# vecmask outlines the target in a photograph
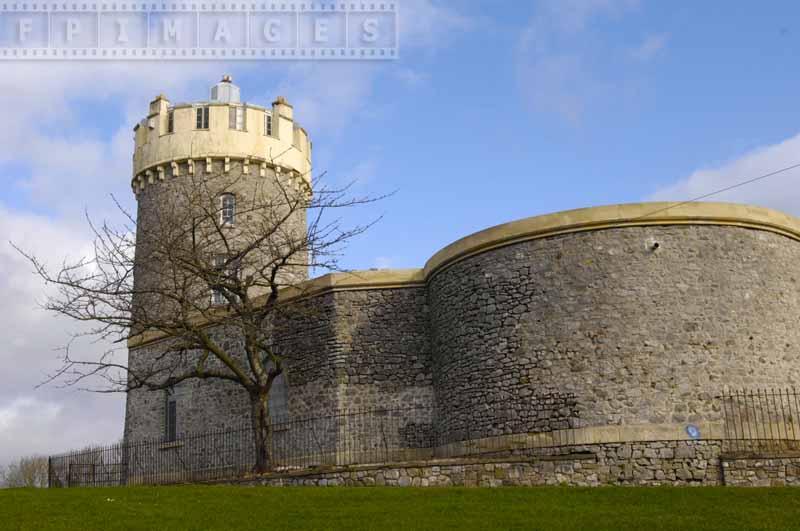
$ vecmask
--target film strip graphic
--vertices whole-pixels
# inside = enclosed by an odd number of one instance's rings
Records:
[[[398,58],[398,3],[390,1],[341,1],[334,2],[250,1],[90,2],[5,2],[0,0],[0,61],[64,60],[389,60]]]

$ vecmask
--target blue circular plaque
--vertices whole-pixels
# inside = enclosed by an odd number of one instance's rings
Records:
[[[686,427],[686,432],[691,439],[699,439],[701,435],[700,431],[698,427],[691,424]]]

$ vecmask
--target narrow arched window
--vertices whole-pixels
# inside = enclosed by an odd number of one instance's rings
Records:
[[[273,423],[279,423],[286,422],[288,418],[288,386],[285,377],[285,373],[282,373],[274,379],[269,395],[270,405],[270,418]]]
[[[165,406],[165,442],[173,442],[177,440],[177,402],[174,388],[168,388],[165,392],[166,399]]]
[[[220,225],[233,225],[235,220],[236,210],[236,199],[234,194],[227,193],[220,196]]]

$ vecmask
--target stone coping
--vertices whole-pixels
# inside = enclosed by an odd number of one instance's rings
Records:
[[[727,462],[740,461],[760,461],[786,459],[796,459],[800,458],[800,451],[794,450],[780,450],[776,451],[764,451],[757,454],[747,454],[741,455],[721,452],[719,459],[724,462],[724,466],[727,466]]]
[[[311,297],[330,292],[353,291],[373,289],[390,289],[420,287],[425,285],[424,273],[422,269],[395,269],[393,270],[372,270],[335,273],[331,273],[290,286],[281,291],[278,299],[280,303]],[[159,332],[146,332],[128,338],[128,348],[137,348],[164,338],[166,334]],[[267,296],[261,296],[261,300],[265,300]],[[224,309],[220,309],[220,313],[224,314]],[[198,325],[203,323],[198,319]],[[215,324],[210,321],[209,325]]]
[[[459,261],[487,251],[526,241],[565,234],[623,227],[685,225],[709,225],[743,227],[776,233],[800,241],[800,219],[776,210],[743,204],[704,202],[677,203],[663,202],[648,202],[594,207],[571,210],[527,218],[492,227],[465,237],[443,248],[431,257],[422,269],[386,269],[331,273],[285,289],[279,299],[286,301],[302,297],[309,297],[332,291],[348,291],[378,289],[392,289],[424,286],[434,275]],[[129,347],[136,347],[160,339],[164,335],[150,333],[129,339]]]
[[[776,210],[743,204],[706,202],[671,203],[667,202],[649,202],[601,206],[571,210],[527,218],[492,227],[465,237],[447,246],[435,254],[425,265],[425,275],[428,279],[438,271],[462,259],[493,249],[524,241],[571,233],[632,226],[687,225],[716,225],[744,227],[774,232],[800,241],[800,219]]]
[[[424,269],[381,269],[327,274],[287,288],[282,291],[281,300],[290,300],[300,297],[311,297],[329,291],[348,291],[368,289],[387,289],[411,287],[421,287],[425,285]]]

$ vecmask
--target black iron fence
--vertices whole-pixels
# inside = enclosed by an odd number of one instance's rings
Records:
[[[514,454],[528,454],[538,451],[550,454],[575,442],[572,430],[543,433],[487,436],[476,433],[465,434],[464,440],[441,442],[435,434],[431,410],[427,408],[400,409],[353,412],[330,416],[279,421],[272,424],[268,452],[271,470],[284,473],[343,465],[387,463],[464,456],[494,456]],[[244,477],[252,471],[255,463],[254,434],[249,426],[239,428],[184,435],[171,442],[160,439],[98,447],[51,457],[49,461],[49,486],[54,487],[144,485],[208,481]]]
[[[730,391],[720,396],[724,418],[723,450],[731,453],[761,455],[769,453],[800,450],[800,395],[795,388],[789,389],[765,389]]]
[[[511,455],[548,455],[570,452],[580,438],[572,420],[566,420],[562,430],[518,433],[487,433],[485,429],[472,430],[468,425],[455,439],[440,437],[430,408],[407,408],[351,412],[330,416],[276,421],[271,426],[268,453],[271,471],[282,473],[356,464],[377,464],[456,457],[495,457]],[[243,477],[250,474],[256,462],[253,433],[249,425],[238,428],[183,435],[170,443],[162,439],[115,444],[51,457],[49,461],[49,483],[50,487],[149,485],[219,480]],[[762,390],[727,391],[718,397],[724,420],[722,439],[723,450],[728,453],[762,455],[768,452],[800,451],[800,394],[794,389]]]

